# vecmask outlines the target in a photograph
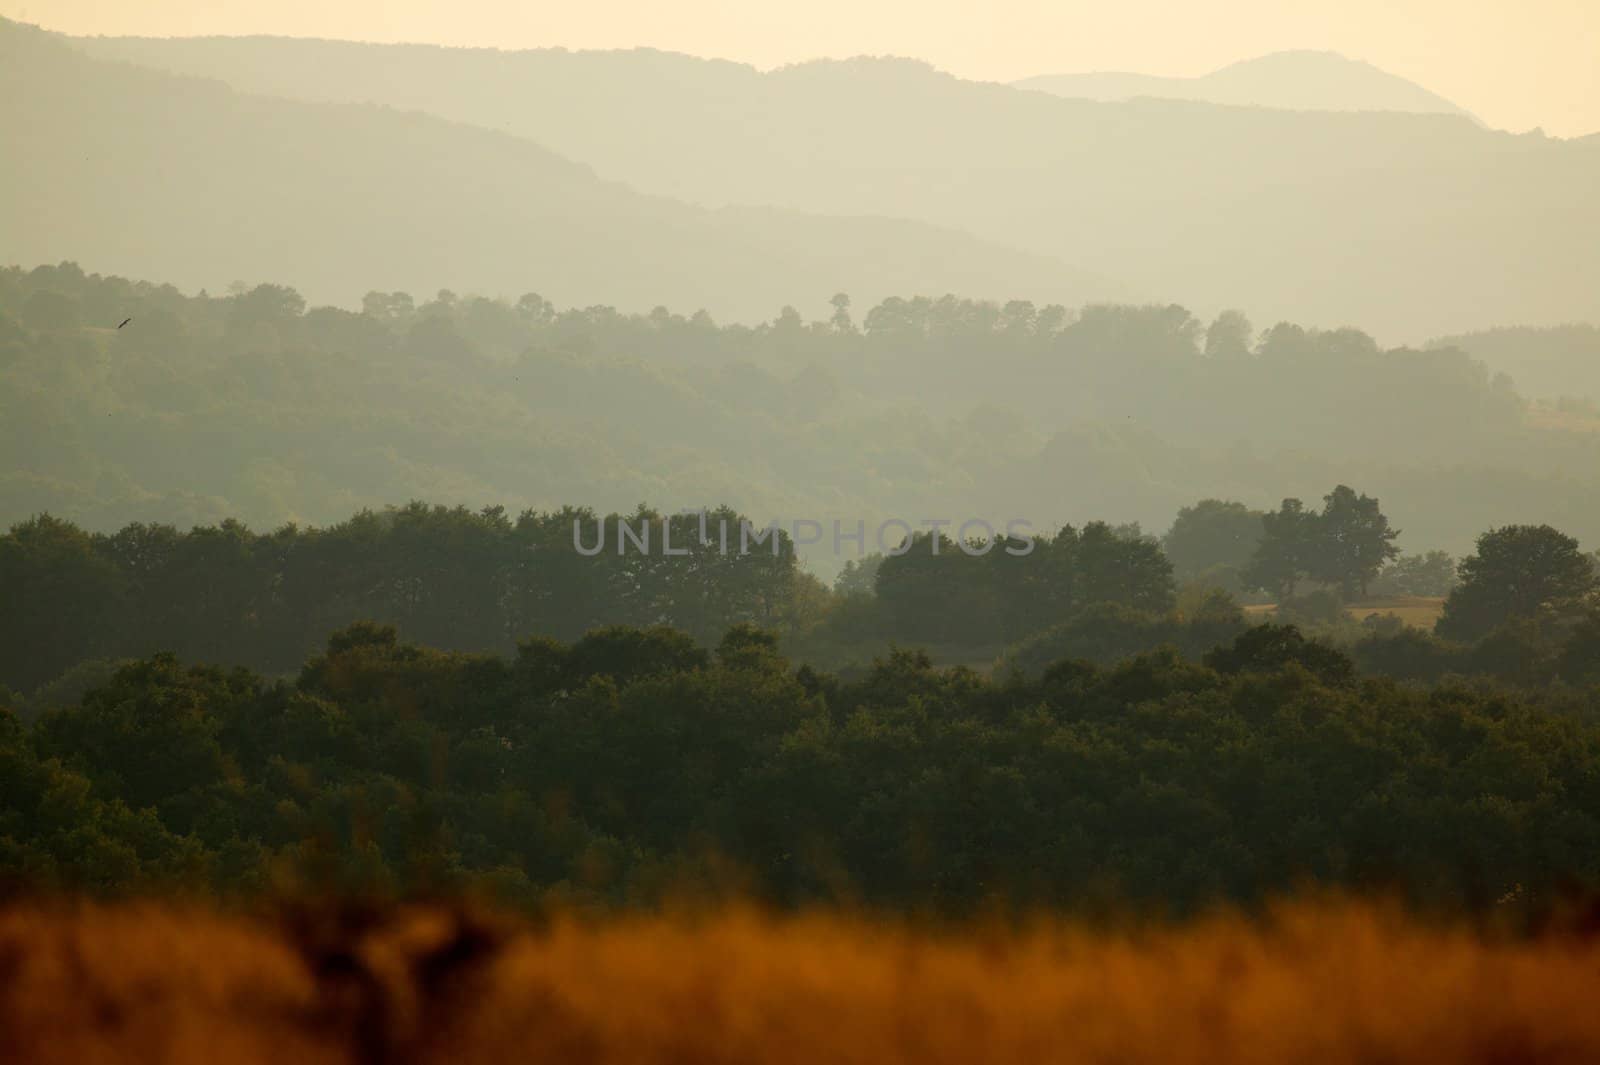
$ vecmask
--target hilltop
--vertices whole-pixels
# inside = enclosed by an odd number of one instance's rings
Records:
[[[1148,97],[1198,101],[1235,106],[1257,106],[1292,110],[1377,111],[1450,114],[1478,120],[1465,109],[1426,88],[1363,61],[1350,59],[1333,52],[1297,50],[1273,53],[1229,65],[1196,78],[1168,77],[1122,72],[1100,72],[1035,76],[1015,82],[1016,87],[1048,92],[1058,96],[1111,101]]]

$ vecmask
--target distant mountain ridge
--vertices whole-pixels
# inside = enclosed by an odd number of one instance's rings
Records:
[[[1099,72],[1035,76],[1014,82],[1015,87],[1048,92],[1058,96],[1106,101],[1122,101],[1142,97],[1197,101],[1232,106],[1249,106],[1308,111],[1379,111],[1450,114],[1481,122],[1467,110],[1424,87],[1365,62],[1324,51],[1295,50],[1274,53],[1238,62],[1198,77],[1172,77],[1120,72]]]
[[[1389,342],[1412,342],[1504,324],[1600,320],[1600,138],[1568,141],[1490,131],[1454,114],[1296,111],[1147,98],[1110,104],[960,79],[916,61],[866,58],[812,62],[763,73],[750,66],[656,51],[508,51],[271,38],[95,39],[72,41],[93,55],[224,80],[240,90],[302,100],[379,104],[513,133],[643,191],[711,207],[756,204],[829,215],[898,217],[948,227],[1075,264],[1126,284],[1126,298],[1180,302],[1203,313],[1247,305],[1266,323],[1285,319],[1328,328],[1357,323]]]
[[[1495,370],[1508,374],[1523,394],[1548,401],[1566,398],[1588,400],[1591,404],[1600,402],[1600,326],[1574,323],[1548,327],[1506,326],[1460,336],[1438,338],[1428,345],[1434,348],[1455,348],[1469,353]]]
[[[55,35],[0,19],[0,142],[6,145],[0,213],[0,248],[10,262],[77,260],[90,269],[165,277],[184,287],[220,289],[232,282],[293,275],[312,301],[357,304],[368,286],[430,295],[441,288],[510,296],[533,290],[563,305],[605,304],[637,311],[662,303],[746,322],[771,319],[785,303],[810,298],[816,311],[841,289],[863,302],[899,292],[1013,294],[1062,303],[1116,295],[1118,287],[1050,256],[1005,248],[954,229],[889,217],[841,217],[762,207],[704,208],[632,190],[529,140],[432,116],[380,106],[300,102],[246,94],[224,84],[86,56]]]

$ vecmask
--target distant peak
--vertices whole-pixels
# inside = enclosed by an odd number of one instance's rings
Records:
[[[1313,111],[1386,111],[1457,115],[1478,120],[1455,103],[1415,83],[1371,64],[1333,51],[1304,49],[1279,51],[1235,62],[1198,77],[1169,77],[1143,74],[1106,72],[1039,76],[1015,83],[1018,87],[1049,92],[1057,95],[1103,100],[1124,100],[1142,96],[1189,100],[1227,105]]]

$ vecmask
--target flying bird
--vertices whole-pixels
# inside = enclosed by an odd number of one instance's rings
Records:
[[[118,325],[117,329],[121,330],[120,329],[131,321],[131,317],[125,319]]]

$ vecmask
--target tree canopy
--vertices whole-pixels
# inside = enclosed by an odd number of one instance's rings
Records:
[[[1102,666],[1064,658],[1037,673],[990,681],[965,668],[938,669],[917,651],[892,652],[852,679],[792,666],[762,629],[742,624],[723,634],[713,652],[674,629],[603,628],[572,642],[526,640],[509,656],[447,652],[404,642],[386,626],[358,624],[337,632],[291,679],[185,664],[167,654],[135,660],[29,726],[0,711],[0,877],[108,893],[145,891],[180,879],[228,895],[256,893],[272,878],[371,891],[480,887],[518,904],[631,905],[736,879],[741,891],[780,906],[840,901],[958,915],[999,897],[1019,906],[1096,907],[1114,896],[1122,905],[1180,912],[1226,900],[1250,902],[1303,883],[1397,891],[1430,906],[1481,907],[1515,889],[1539,897],[1565,877],[1600,879],[1595,760],[1600,734],[1591,702],[1553,692],[1517,695],[1454,684],[1428,689],[1357,677],[1350,658],[1287,627],[1257,627],[1197,662],[1163,649]]]

